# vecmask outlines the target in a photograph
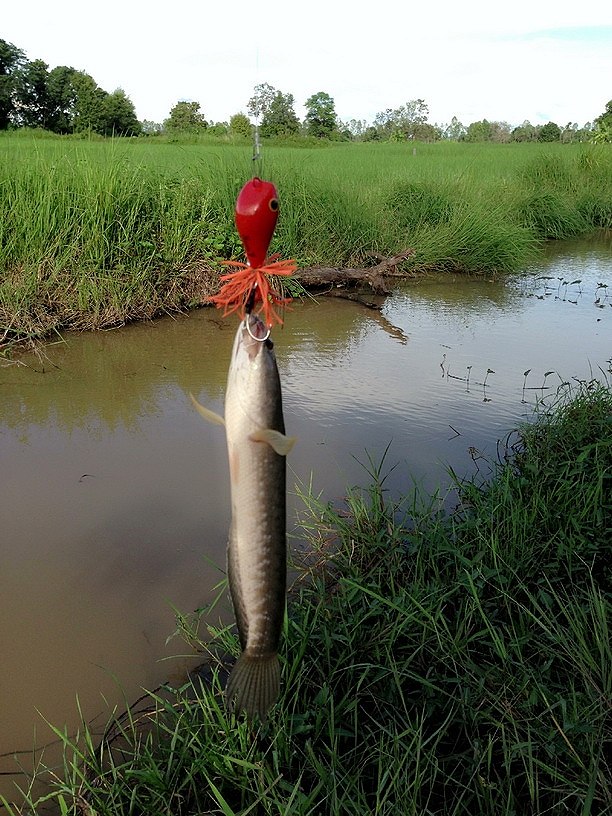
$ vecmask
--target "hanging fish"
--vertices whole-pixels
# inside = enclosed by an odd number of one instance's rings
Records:
[[[250,313],[239,325],[234,343],[225,398],[225,416],[221,417],[202,406],[192,397],[193,404],[205,419],[225,426],[229,461],[232,514],[228,546],[228,569],[229,585],[236,617],[242,652],[229,677],[226,694],[230,707],[237,711],[245,711],[250,719],[256,716],[263,721],[279,694],[280,670],[278,651],[285,607],[286,590],[286,458],[296,439],[286,436],[283,417],[281,385],[272,343],[268,337],[269,332],[257,316]]]
[[[274,306],[284,306],[291,298],[285,298],[274,289],[268,276],[289,276],[298,268],[293,260],[277,260],[275,255],[265,263],[269,246],[279,214],[279,204],[276,188],[272,183],[256,177],[245,184],[238,195],[235,211],[235,223],[245,250],[248,264],[235,261],[223,261],[224,265],[233,267],[235,271],[221,277],[223,284],[218,294],[209,299],[218,307],[224,307],[224,316],[237,311],[242,320],[255,303],[262,304],[255,310],[263,313],[264,322],[270,327],[275,323],[284,322]]]

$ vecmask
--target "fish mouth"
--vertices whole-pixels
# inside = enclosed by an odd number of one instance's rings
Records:
[[[273,344],[270,339],[270,330],[261,320],[257,315],[250,313],[244,319],[244,327],[251,338],[261,343],[265,343],[267,348],[272,348]]]

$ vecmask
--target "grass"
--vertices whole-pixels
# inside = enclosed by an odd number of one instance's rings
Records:
[[[612,812],[612,777],[609,756],[612,661],[609,631],[612,523],[612,392],[598,383],[585,383],[516,434],[491,482],[459,484],[460,504],[451,515],[443,514],[438,497],[395,500],[385,490],[384,463],[369,462],[370,486],[348,491],[343,507],[322,503],[307,489],[302,527],[307,546],[285,620],[283,695],[266,725],[256,728],[228,716],[220,699],[227,672],[226,655],[239,651],[233,631],[213,627],[211,609],[179,625],[197,643],[199,626],[212,640],[205,648],[210,657],[205,676],[193,677],[180,689],[165,687],[110,723],[104,740],[95,742],[86,723],[77,737],[58,732],[65,745],[65,770],[52,783],[46,798],[26,804],[27,813],[39,814],[51,803],[64,814],[240,814],[462,816],[566,813],[587,816]]]
[[[143,140],[79,140],[62,137],[46,138],[6,133],[0,135],[0,347],[66,328],[99,328],[198,305],[216,290],[221,258],[240,257],[241,247],[232,222],[236,193],[253,171],[250,146],[219,143],[177,144]],[[301,266],[326,265],[339,267],[363,265],[370,251],[391,255],[412,245],[416,251],[404,265],[407,271],[438,269],[479,273],[509,272],[526,267],[545,239],[568,237],[612,225],[612,150],[606,145],[480,145],[442,143],[417,145],[388,144],[335,144],[325,147],[265,146],[263,171],[280,188],[281,218],[270,250],[296,259]]]

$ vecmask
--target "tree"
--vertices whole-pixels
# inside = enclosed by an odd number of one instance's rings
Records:
[[[499,143],[507,143],[511,141],[511,127],[507,122],[499,121],[494,121],[490,123],[490,137],[491,141]]]
[[[511,140],[519,142],[527,142],[536,141],[538,133],[537,128],[526,119],[521,125],[513,129],[511,133]]]
[[[561,131],[558,125],[553,122],[549,122],[540,128],[538,135],[538,142],[552,142],[559,141],[561,136]]]
[[[23,51],[7,41],[0,39],[0,130],[7,128],[11,122],[14,109],[15,73],[25,64],[25,55]]]
[[[325,92],[321,91],[309,97],[306,101],[306,105],[307,111],[305,119],[305,123],[308,134],[320,138],[329,138],[336,129],[336,121],[335,104],[333,98]]]
[[[77,71],[72,78],[75,94],[75,99],[73,111],[73,129],[75,133],[92,132],[102,133],[104,128],[104,104],[108,93],[99,87],[93,78],[85,72]]]
[[[14,96],[15,100],[14,105],[16,122],[21,126],[38,128],[44,128],[49,117],[50,101],[48,97],[48,64],[41,60],[35,60],[30,62],[25,62],[23,66],[16,72]]]
[[[142,132],[145,136],[150,136],[159,135],[163,129],[163,125],[152,120],[146,119],[141,122],[141,126]]]
[[[458,120],[456,116],[453,116],[449,125],[447,125],[444,131],[444,138],[455,141],[460,141],[464,139],[467,131],[464,125]]]
[[[296,135],[300,129],[300,123],[294,111],[294,98],[292,94],[287,94],[277,91],[262,119],[261,128],[261,135],[265,137],[284,136]]]
[[[263,118],[269,110],[273,100],[277,93],[276,89],[268,83],[260,83],[254,87],[254,93],[247,103],[247,110],[258,122],[263,120]]]
[[[252,137],[253,127],[247,116],[244,113],[240,112],[235,114],[230,118],[229,127],[231,134],[250,138]]]
[[[101,132],[108,136],[133,136],[140,135],[142,128],[137,118],[134,106],[123,90],[119,88],[104,98],[101,113]]]
[[[207,123],[203,114],[200,113],[200,104],[197,102],[180,101],[171,109],[169,118],[164,121],[164,129],[173,132],[199,132],[207,129]]]
[[[597,142],[612,142],[612,99],[606,105],[605,111],[598,117],[594,120],[594,127],[593,140]]]
[[[47,78],[47,99],[48,107],[45,120],[44,127],[58,133],[69,133],[73,131],[74,127],[75,109],[77,94],[75,83],[75,78],[78,73],[73,67],[65,66],[58,66],[50,71]]]
[[[351,138],[357,140],[362,140],[368,128],[368,123],[364,120],[359,120],[352,118],[344,125],[351,135]]]
[[[484,119],[479,121],[471,123],[468,127],[466,132],[465,141],[470,142],[482,142],[491,141],[493,132],[492,125],[488,120]]]
[[[379,132],[380,138],[398,141],[407,139],[429,141],[439,138],[439,130],[427,122],[429,111],[428,107],[423,99],[411,100],[397,109],[387,109],[377,114],[373,123]]]

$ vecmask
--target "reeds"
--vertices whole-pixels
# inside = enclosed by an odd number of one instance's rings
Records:
[[[55,802],[66,814],[251,814],[342,815],[363,813],[450,816],[570,813],[585,816],[608,813],[612,807],[611,768],[604,746],[610,739],[609,703],[612,692],[609,559],[612,524],[612,393],[597,383],[585,383],[533,423],[520,429],[489,484],[461,483],[461,506],[450,516],[443,514],[438,496],[391,498],[385,489],[385,463],[368,462],[369,488],[349,490],[343,507],[324,504],[306,489],[302,525],[307,554],[290,597],[284,635],[283,695],[266,726],[255,727],[227,716],[221,698],[227,667],[222,657],[212,657],[205,678],[194,678],[179,689],[164,688],[111,723],[101,744],[85,725],[77,738],[58,732],[66,747],[66,772],[51,785],[47,802],[30,802],[27,813],[42,813],[44,804]],[[238,653],[237,639],[228,629],[215,629],[210,609],[198,621],[214,641],[205,646],[209,654]],[[181,618],[181,629],[197,632]]]

